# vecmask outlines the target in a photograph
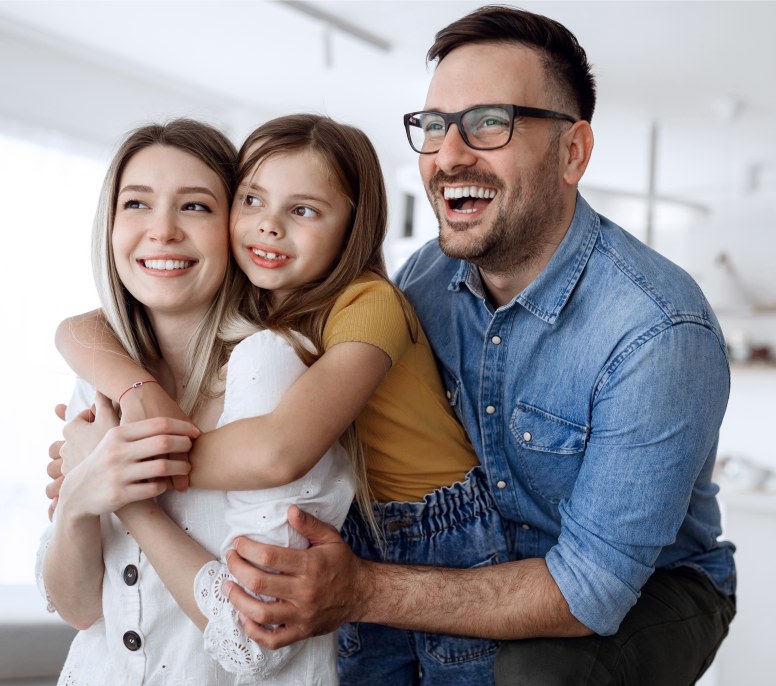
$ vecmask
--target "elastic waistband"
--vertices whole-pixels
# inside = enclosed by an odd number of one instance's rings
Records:
[[[496,509],[495,502],[488,487],[483,468],[477,465],[468,472],[464,481],[440,488],[426,495],[422,502],[402,502],[372,503],[372,510],[377,524],[386,540],[414,538],[430,535],[459,525],[469,519],[480,516],[485,512]],[[353,534],[370,537],[358,507],[354,505],[344,526]]]

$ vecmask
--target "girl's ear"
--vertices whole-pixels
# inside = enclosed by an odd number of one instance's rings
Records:
[[[594,144],[593,132],[589,122],[583,121],[577,121],[561,138],[561,154],[562,176],[565,182],[572,186],[576,186],[581,179],[589,162]]]

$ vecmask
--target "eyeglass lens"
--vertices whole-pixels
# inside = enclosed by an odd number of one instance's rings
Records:
[[[504,108],[491,106],[471,109],[463,113],[460,120],[463,129],[462,134],[471,146],[481,149],[493,149],[505,145],[509,139],[511,126],[511,113]],[[413,147],[419,152],[434,152],[440,149],[447,131],[446,119],[441,114],[432,112],[423,112],[417,114],[410,123],[409,129]]]

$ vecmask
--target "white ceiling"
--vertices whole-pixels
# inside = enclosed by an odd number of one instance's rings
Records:
[[[422,105],[430,72],[424,58],[436,30],[482,3],[396,0],[311,2],[310,6],[387,40],[393,47],[385,53],[284,3],[229,0],[173,0],[146,2],[139,0],[0,0],[0,30],[38,40],[85,59],[238,108],[266,116],[294,111],[321,111],[362,126],[377,140],[381,155],[413,161],[401,127],[401,115]],[[599,108],[593,127],[629,120],[635,122],[634,166],[644,167],[647,122],[656,121],[665,130],[661,182],[666,192],[690,192],[704,184],[695,178],[713,166],[737,167],[740,176],[773,172],[776,144],[772,131],[776,118],[776,2],[556,1],[524,1],[521,6],[558,19],[573,31],[587,51],[599,80]],[[622,154],[622,136],[615,139]]]

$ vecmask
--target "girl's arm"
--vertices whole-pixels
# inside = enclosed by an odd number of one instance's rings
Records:
[[[238,420],[199,436],[189,454],[192,470],[189,477],[192,486],[211,489],[242,490],[278,486],[294,481],[309,471],[326,451],[358,416],[391,367],[390,357],[380,349],[368,343],[344,342],[333,346],[300,377],[284,394],[278,408],[265,415]]]
[[[100,309],[66,319],[57,328],[55,342],[58,350],[68,364],[78,375],[116,403],[121,399],[122,422],[136,421],[152,417],[164,416],[186,420],[186,416],[180,409],[177,404],[158,383],[146,384],[125,393],[136,382],[155,378],[128,356],[104,318]]]
[[[246,490],[272,487],[289,483],[308,472],[323,454],[342,434],[360,413],[390,368],[392,360],[382,349],[367,343],[345,342],[332,346],[285,394],[277,409],[266,415],[236,421],[200,436],[189,454],[192,470],[189,475],[190,486],[216,490]],[[151,377],[126,356],[118,342],[106,328],[99,310],[64,321],[57,330],[57,344],[62,354],[75,371],[90,381],[97,380],[97,388],[114,400],[134,382]],[[146,384],[125,394],[121,403],[122,412],[132,411],[144,416],[145,409],[161,407],[163,394],[158,384]],[[122,376],[120,384],[114,380]]]

